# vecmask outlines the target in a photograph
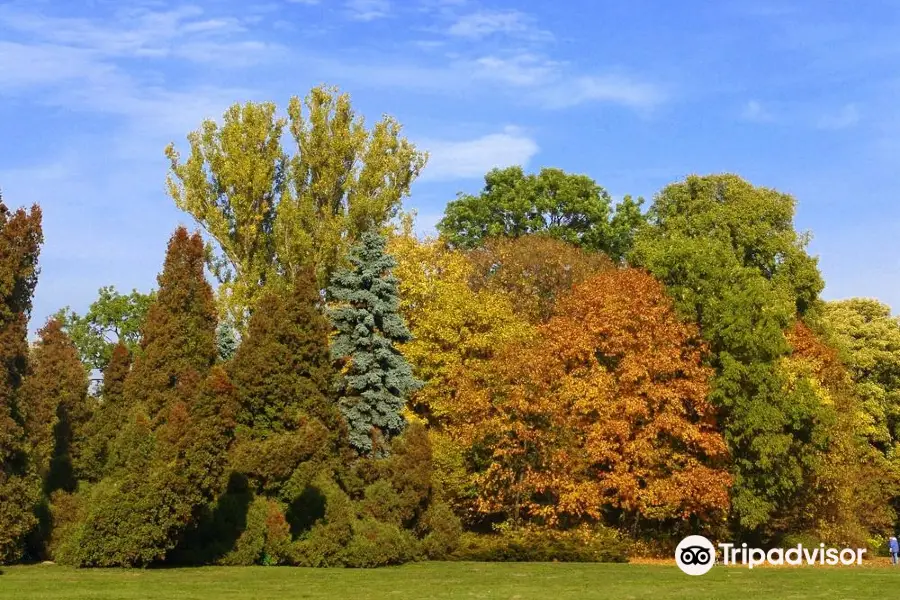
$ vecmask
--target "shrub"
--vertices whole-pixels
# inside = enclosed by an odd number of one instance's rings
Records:
[[[400,564],[414,560],[420,555],[419,544],[409,531],[403,530],[394,524],[380,522],[368,516],[356,522],[353,528],[353,538],[347,548],[345,563],[347,567],[367,568]]]
[[[462,527],[459,519],[445,502],[433,502],[423,516],[420,525],[426,534],[422,541],[422,548],[426,557],[431,560],[444,560],[458,547],[462,533]]]
[[[59,490],[50,495],[50,509],[52,528],[48,542],[49,559],[64,563],[71,562],[66,560],[73,552],[71,545],[79,524],[84,517],[85,508],[84,503],[84,493],[72,493]]]
[[[501,531],[493,534],[480,534],[466,533],[461,536],[459,547],[451,557],[458,560],[499,562],[544,562],[549,561],[572,562],[627,562],[629,544],[617,531],[602,526],[586,527],[565,531],[528,528]]]
[[[325,512],[324,517],[316,521],[307,534],[292,544],[291,553],[292,562],[300,566],[321,567],[344,565],[346,548],[353,537],[353,524],[356,517],[355,508],[351,500],[338,485],[325,476],[319,476],[313,485],[325,499]]]
[[[246,521],[246,527],[236,541],[234,548],[220,560],[219,564],[232,566],[241,565],[246,566],[260,564],[271,565],[284,564],[290,561],[290,531],[282,509],[278,503],[273,500],[257,496],[253,501],[248,510]]]

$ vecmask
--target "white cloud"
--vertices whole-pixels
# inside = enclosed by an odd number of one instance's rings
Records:
[[[350,17],[355,20],[362,21],[370,21],[385,17],[390,14],[391,6],[389,0],[347,0],[345,7]]]
[[[10,30],[30,37],[29,44],[21,44],[19,48],[34,48],[39,53],[34,57],[40,61],[43,49],[54,48],[73,53],[83,60],[87,58],[95,62],[108,61],[124,58],[173,58],[202,63],[216,62],[224,66],[237,66],[255,63],[268,57],[281,47],[245,38],[248,30],[237,17],[207,17],[200,7],[188,7],[159,11],[140,9],[121,11],[104,21],[81,18],[55,17],[32,12],[24,12],[8,7],[0,7],[0,24]]]
[[[474,61],[476,68],[476,75],[489,79],[503,82],[517,86],[530,86],[542,84],[553,78],[559,72],[562,65],[559,63],[528,54],[523,54],[508,58],[502,58],[494,56],[487,56],[479,58]]]
[[[519,128],[508,126],[502,132],[489,134],[475,139],[463,141],[423,141],[418,145],[429,151],[429,162],[420,178],[424,181],[434,181],[479,178],[492,168],[519,165],[525,166],[538,151],[540,146]]]
[[[610,75],[580,76],[562,81],[539,92],[546,106],[553,108],[565,108],[589,102],[596,102],[616,104],[640,110],[652,109],[667,100],[664,91],[655,85],[622,74],[608,74]]]
[[[533,18],[519,11],[513,10],[495,11],[481,10],[458,18],[449,28],[446,32],[453,36],[474,39],[478,39],[497,34],[504,34],[529,39],[535,41],[548,41],[554,37],[549,32],[538,29],[535,25]]]
[[[744,120],[754,122],[772,122],[774,119],[773,115],[759,102],[755,100],[749,100],[744,106],[741,112],[741,118]]]
[[[858,108],[853,104],[847,104],[837,113],[826,115],[819,119],[817,126],[820,129],[833,130],[845,129],[856,125],[860,120],[860,114]]]

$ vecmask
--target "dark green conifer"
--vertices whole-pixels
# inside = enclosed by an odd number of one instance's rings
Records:
[[[125,385],[126,402],[143,404],[151,418],[156,418],[165,407],[191,393],[189,388],[200,382],[217,358],[216,335],[217,319],[212,289],[204,276],[205,254],[203,241],[198,233],[189,234],[184,227],[179,227],[170,240],[163,270],[158,279],[159,291],[148,312],[142,334],[141,349]]]

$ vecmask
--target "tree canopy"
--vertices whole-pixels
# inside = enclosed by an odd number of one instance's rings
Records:
[[[287,119],[277,116],[274,103],[235,104],[225,114],[221,125],[209,119],[188,136],[190,154],[184,162],[171,143],[165,151],[172,164],[168,180],[169,193],[178,207],[191,214],[216,242],[216,251],[210,254],[210,265],[222,285],[219,296],[220,308],[243,331],[250,313],[264,286],[286,281],[288,286],[294,276],[309,267],[314,267],[320,288],[326,286],[334,269],[342,264],[347,250],[363,232],[380,229],[398,212],[400,203],[427,160],[401,133],[401,124],[387,115],[369,130],[352,108],[349,96],[331,87],[314,87],[302,102],[297,96],[290,100]],[[290,156],[280,143],[286,126],[297,146]]]
[[[717,370],[709,398],[721,412],[725,435],[733,460],[734,487],[731,495],[735,515],[742,527],[752,531],[761,527],[801,489],[812,458],[825,442],[819,428],[820,405],[810,401],[800,401],[789,392],[776,364],[791,349],[784,333],[794,320],[814,307],[823,284],[814,259],[806,253],[807,236],[798,234],[793,227],[794,198],[775,190],[753,186],[735,175],[689,176],[685,181],[667,186],[657,195],[649,212],[649,225],[639,232],[630,261],[644,267],[664,283],[682,316],[698,324],[710,350],[709,363]]]
[[[78,349],[82,361],[88,369],[104,371],[111,359],[114,348],[119,343],[123,343],[132,354],[139,348],[141,333],[148,309],[156,293],[143,294],[135,290],[128,294],[119,293],[114,286],[106,286],[99,289],[98,297],[82,317],[67,307],[59,311],[53,316],[62,323],[63,327]]]
[[[629,251],[634,232],[644,220],[639,209],[642,199],[633,200],[629,195],[614,209],[608,192],[587,176],[567,173],[557,168],[544,168],[537,174],[525,174],[520,166],[491,170],[485,177],[485,188],[477,195],[462,194],[448,204],[444,216],[436,227],[448,242],[463,249],[477,247],[487,238],[502,236],[512,237],[541,233],[587,249],[604,252],[617,261]]]

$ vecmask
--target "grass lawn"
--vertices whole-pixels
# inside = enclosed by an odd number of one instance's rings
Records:
[[[332,569],[312,569],[281,567],[214,567],[146,570],[78,570],[57,566],[21,566],[4,568],[0,580],[0,599],[280,599],[416,599],[433,598],[566,600],[571,599],[681,599],[744,598],[755,600],[766,598],[791,599],[896,597],[900,592],[900,570],[889,566],[766,568],[755,569],[718,567],[702,577],[684,576],[674,565],[537,563],[447,563],[433,562],[370,570]]]

